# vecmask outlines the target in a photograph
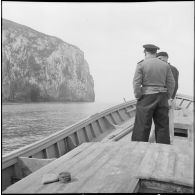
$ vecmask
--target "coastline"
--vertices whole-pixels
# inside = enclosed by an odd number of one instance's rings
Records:
[[[37,102],[29,101],[22,101],[12,102],[6,101],[6,102],[4,101],[3,103],[3,100],[1,105],[10,105],[25,104],[31,104],[36,103],[34,104],[41,103],[70,103],[68,104],[73,103],[95,103],[95,101],[35,101]]]

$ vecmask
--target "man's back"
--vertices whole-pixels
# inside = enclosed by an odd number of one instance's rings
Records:
[[[169,65],[165,62],[154,57],[152,58],[148,58],[144,60],[137,64],[136,71],[133,79],[134,93],[136,98],[138,98],[142,96],[140,95],[146,94],[150,94],[155,93],[159,91],[159,89],[153,88],[151,90],[151,86],[153,86],[166,87],[168,91],[169,96],[171,97],[172,95],[174,90],[175,84],[174,78]],[[150,89],[146,88],[150,87]],[[140,88],[143,87],[142,89]]]
[[[167,64],[167,63],[164,62],[156,58],[150,58],[148,59],[147,59],[142,62],[143,78],[143,86],[153,85],[162,86],[166,86],[166,81],[167,73],[169,68]]]

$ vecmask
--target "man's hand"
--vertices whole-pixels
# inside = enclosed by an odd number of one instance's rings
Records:
[[[173,99],[169,99],[168,102],[169,109],[172,109],[173,107]]]

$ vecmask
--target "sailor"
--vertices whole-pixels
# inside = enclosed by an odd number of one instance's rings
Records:
[[[143,45],[145,55],[145,59],[138,63],[135,72],[134,76],[133,81],[134,94],[137,99],[136,113],[134,126],[132,136],[132,141],[139,141],[148,142],[149,137],[151,129],[152,119],[153,119],[155,127],[155,135],[156,143],[170,144],[169,125],[169,121],[168,112],[169,110],[168,101],[172,96],[174,91],[175,85],[174,78],[169,65],[156,57],[157,50],[161,48],[151,44],[146,44],[148,45]]]
[[[172,65],[169,63],[168,62],[168,59],[169,57],[167,52],[161,52],[157,53],[157,58],[158,58],[168,63],[169,64],[171,68],[172,73],[174,77],[175,83],[175,88],[172,96],[171,99],[174,99],[178,89],[178,84],[179,72],[176,67]]]

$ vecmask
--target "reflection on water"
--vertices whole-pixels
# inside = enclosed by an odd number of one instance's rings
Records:
[[[4,154],[39,140],[48,136],[58,131],[63,129],[68,126],[73,124],[78,121],[91,115],[101,111],[112,106],[116,105],[116,103],[33,103],[27,104],[12,104],[2,105],[2,150],[3,154]]]

